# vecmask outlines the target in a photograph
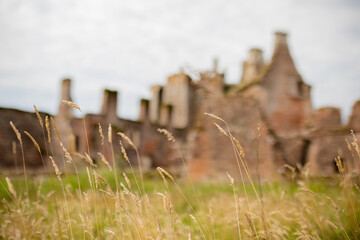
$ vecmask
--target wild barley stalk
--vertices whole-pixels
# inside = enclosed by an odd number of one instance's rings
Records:
[[[248,195],[247,194],[245,183],[245,180],[241,168],[238,157],[238,152],[237,152],[233,138],[231,137],[229,128],[225,120],[215,115],[207,113],[204,114],[207,115],[217,120],[219,120],[225,124],[227,128],[227,132],[221,127],[217,124],[215,124],[215,125],[221,133],[222,133],[227,137],[230,139],[232,145],[236,160],[237,166],[239,171],[242,184],[242,185],[244,192],[248,207],[250,208],[250,204]]]
[[[98,211],[96,205],[96,197],[97,193],[95,183],[95,178],[93,174],[92,173],[94,172],[94,168],[92,167],[96,167],[96,166],[90,156],[86,153],[85,154],[85,158],[82,158],[89,164],[90,170],[90,172],[88,167],[86,167],[87,173],[89,180],[90,187],[92,191],[93,196],[94,194],[93,202],[92,206],[94,210],[95,218],[96,229],[97,233],[101,235],[100,229],[99,228],[99,224],[97,223],[98,219],[97,215],[98,213]]]
[[[52,157],[54,154],[52,143],[50,126],[49,121],[49,116],[46,116],[45,119],[45,126],[47,133],[48,142],[50,146],[51,153],[52,154],[48,156],[49,158],[49,163],[53,163],[52,164],[54,168],[56,164],[54,165],[55,162]],[[61,202],[63,214],[66,219],[67,213],[68,213],[67,200],[65,195],[64,198],[65,203]],[[70,226],[70,229],[67,223],[66,226],[69,235],[72,235],[72,230]],[[63,193],[64,196],[65,194],[65,192],[64,187],[61,180],[61,186]],[[59,233],[61,236],[61,229],[60,227]],[[60,221],[59,223],[59,228],[60,226]],[[69,222],[69,218],[68,221],[66,222]]]
[[[262,187],[261,177],[259,169],[259,149],[261,137],[261,129],[260,124],[257,128],[256,143],[256,170],[258,179],[259,191],[260,195],[261,213],[261,218],[264,230],[265,230],[265,235],[267,239],[272,238],[271,233],[270,236],[267,227],[267,219],[264,208],[263,194]],[[293,171],[292,179],[294,182],[295,175]]]
[[[238,200],[236,199],[238,199],[234,185],[234,180],[229,173],[226,172],[227,175],[230,181],[230,186],[232,187],[234,200],[236,215],[236,220],[237,224],[238,234],[240,240],[242,239],[241,236],[241,232],[239,218],[239,211],[237,202]]]
[[[45,126],[47,134],[47,139],[50,146],[50,155],[49,153],[47,154],[49,161],[50,164],[52,164],[52,157],[54,154],[52,143],[50,127],[49,121],[49,117],[47,115],[45,118]],[[66,210],[64,206],[68,205],[61,202],[63,214],[65,217],[66,219],[66,214],[65,212]],[[62,235],[60,221],[59,215],[57,215],[58,219],[59,234]],[[66,227],[69,235],[71,235],[70,232],[68,225],[66,223]],[[46,141],[45,144],[46,146]],[[45,139],[45,136],[44,137]]]
[[[241,169],[240,162],[253,189],[258,201],[261,205],[261,200],[258,194],[256,189],[248,167],[246,162],[244,159],[244,152],[239,142],[231,133],[228,125],[226,121],[219,117],[213,114],[205,113],[205,115],[207,115],[217,120],[219,120],[225,124],[227,131],[223,130],[219,125],[215,124],[218,129],[229,138],[232,144],[233,149],[235,156],[238,168],[241,178],[244,191],[249,209],[251,212],[251,207],[247,193],[243,176]],[[254,227],[255,232],[258,231]]]
[[[87,147],[87,152],[90,156],[90,149],[89,145],[88,138],[87,130],[85,121],[85,117],[84,115],[82,119],[83,121],[83,125],[85,136],[86,143]],[[81,108],[76,104],[70,101],[64,100],[62,100],[63,103],[80,111],[81,112],[82,112]]]
[[[181,189],[180,187],[172,176],[166,171],[162,168],[161,167],[157,167],[157,170],[163,179],[166,184],[167,188],[168,188],[167,182],[165,176],[167,176],[175,185],[177,189],[181,195],[188,205],[195,216],[199,224],[199,226],[201,229],[201,231],[205,232],[207,236],[209,235],[207,231],[203,228],[203,226],[200,221],[200,219],[197,214],[192,205]]]
[[[213,212],[213,210],[210,206],[209,209],[209,215],[211,223],[212,231],[213,235],[213,239],[216,240],[216,235],[215,231],[216,232],[214,223],[215,223]]]
[[[63,195],[64,199],[65,209],[67,217],[66,225],[70,232],[71,239],[74,239],[73,234],[71,223],[70,215],[69,210],[67,198],[65,191],[64,185],[62,180],[61,178],[61,174],[62,174],[54,160],[50,155],[50,159],[52,163],[55,173],[58,179],[59,180]]]
[[[63,145],[63,144],[61,141],[60,144],[62,148],[63,154],[65,154],[65,155],[68,160],[66,161],[74,166],[74,167],[77,180],[78,188],[79,193],[78,196],[80,199],[81,211],[83,216],[85,216],[85,212],[83,202],[82,192],[80,180],[77,166],[75,162],[72,158],[70,154]],[[83,226],[83,235],[84,233],[83,238],[85,238],[85,226]],[[61,138],[58,139],[61,140]],[[64,164],[66,164],[65,162]]]
[[[207,115],[213,118],[221,121],[225,124],[227,131],[223,130],[222,128],[217,125],[216,125],[220,130],[223,133],[230,139],[233,147],[237,163],[240,174],[242,175],[241,167],[240,166],[240,161],[241,163],[243,168],[255,193],[259,202],[261,202],[261,201],[256,189],[248,167],[246,162],[244,159],[244,154],[243,149],[240,144],[238,140],[231,134],[229,127],[226,121],[219,117],[213,114],[205,113],[205,115]]]
[[[351,173],[346,174],[345,171],[341,158],[339,156],[335,158],[336,165],[342,177],[342,186],[345,197],[346,197],[349,210],[349,215],[347,219],[349,220],[350,230],[352,234],[353,234],[355,238],[357,235],[356,231],[353,229],[359,229],[359,221],[357,217],[356,212],[353,201],[351,196],[352,180],[350,175]],[[355,137],[354,143],[356,143],[356,139],[354,134],[354,139]]]
[[[58,141],[62,149],[64,149],[64,148],[61,137],[58,131],[54,120],[52,116],[50,116],[51,124],[52,122],[53,129],[58,139]],[[65,160],[63,153],[61,156],[62,156],[63,165],[64,169],[63,169],[65,173],[67,172],[67,168]]]
[[[37,109],[35,105],[33,105],[34,107],[35,112],[37,117],[42,130],[44,141],[45,148],[47,156],[48,158],[49,156],[48,150],[46,142],[45,133],[44,124],[42,118]]]
[[[37,109],[35,105],[33,105],[34,107],[35,112],[42,130],[43,137],[46,153],[47,158],[49,159],[49,154],[47,146],[47,141],[46,143],[44,124],[42,118]],[[58,208],[58,204],[56,195],[54,196],[55,202],[55,209],[57,221],[60,238],[62,238],[61,226],[59,217]],[[42,153],[41,156],[43,165],[47,178],[49,178],[48,175],[48,167],[47,169],[44,159],[43,161]],[[54,188],[51,186],[50,188],[50,184],[48,181],[49,189],[51,189],[53,192]]]
[[[26,187],[27,195],[28,204],[30,204],[30,200],[28,184],[26,169],[26,165],[25,160],[23,146],[21,135],[20,133],[12,122],[11,120],[10,123],[10,124],[12,128],[15,133],[20,144],[21,152],[22,156],[23,170],[24,174],[25,182]]]
[[[138,148],[136,146],[131,140],[128,136],[121,132],[116,133],[123,138],[122,139],[126,141],[135,151],[136,152],[137,160],[140,176],[141,183],[142,189],[142,195],[146,194],[145,193],[144,184],[143,176],[142,163],[140,159]],[[128,162],[133,172],[132,166],[129,160]],[[125,152],[125,150],[122,145],[122,150],[123,148]],[[137,181],[136,183],[138,184]]]
[[[111,124],[109,124],[108,129],[108,142],[110,145],[112,157],[112,162],[114,171],[114,175],[116,186],[116,192],[118,195],[119,191],[117,175],[117,169],[115,159],[114,150],[112,140],[112,129]],[[101,133],[103,132],[101,131],[100,135],[104,136]]]
[[[102,128],[100,123],[98,123],[98,131],[101,139],[102,153],[98,153],[99,157],[100,155],[100,160],[108,167],[111,172],[112,170],[112,168],[107,160],[103,154],[105,145],[104,146],[105,139]],[[114,152],[112,142],[112,131],[111,126],[109,123],[108,134],[108,141],[111,147],[112,161],[114,169],[114,175],[116,186],[116,190],[118,194],[118,184],[115,161]],[[105,202],[108,210],[110,213],[110,210],[108,206],[106,200]],[[102,191],[102,196],[105,201],[105,197],[103,192]],[[112,223],[112,218],[111,221]]]
[[[169,191],[167,183],[166,182],[167,190],[165,193],[165,194],[158,192],[156,194],[162,197],[163,201],[163,208],[169,217],[171,221],[172,238],[175,239],[176,239],[176,228],[175,220],[177,216],[175,211],[174,213],[171,202],[171,197],[168,192]],[[158,171],[161,176],[165,184],[166,180],[162,172]],[[173,216],[174,214],[175,212],[175,216]]]
[[[179,154],[184,168],[186,173],[186,175],[191,186],[196,199],[197,203],[200,204],[199,198],[196,190],[195,189],[193,182],[190,176],[188,168],[183,155],[180,149],[180,147],[172,133],[165,129],[161,129],[159,128],[156,130],[160,133],[163,133],[167,138],[169,142],[173,142],[174,143]]]
[[[90,158],[91,160],[90,156],[90,150],[87,131],[85,120],[85,116],[84,115],[82,119],[83,121],[83,126],[85,135],[85,139],[87,147],[87,154],[85,154],[89,160]],[[74,108],[80,110],[78,111],[82,112],[80,107],[76,104],[70,101],[64,100],[63,99],[63,103],[64,103]],[[92,189],[94,194],[95,196],[96,194],[96,192],[94,188]],[[94,211],[96,216],[96,208],[96,207],[94,204]],[[93,165],[94,166],[96,165],[90,164],[91,169],[93,169]],[[97,228],[98,233],[100,233],[99,228],[98,230]],[[98,223],[97,225],[96,223],[97,227],[98,228]],[[95,216],[96,219],[98,218]]]
[[[140,186],[137,180],[136,175],[134,171],[133,167],[128,157],[125,149],[120,139],[119,142],[119,146],[120,144],[122,154],[124,158],[129,165],[136,184],[139,192],[141,196],[145,193],[141,190],[145,188],[140,188]]]
[[[121,140],[119,140],[119,144],[124,158],[129,165],[131,170],[131,172],[134,177],[135,182],[141,198],[144,198],[146,194],[145,195],[144,181],[143,183],[141,163],[139,153],[137,148],[134,143],[130,140],[131,139],[124,134],[125,133],[120,132],[116,133],[124,140],[136,151],[138,164],[139,164],[139,169],[141,180],[141,189],[139,184],[131,162],[128,157],[125,149],[123,145]],[[146,212],[146,215],[150,218],[151,218],[150,214],[147,208],[145,208]]]

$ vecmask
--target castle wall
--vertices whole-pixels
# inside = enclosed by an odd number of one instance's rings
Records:
[[[346,172],[359,174],[360,165],[358,156],[356,156],[355,150],[350,151],[346,140],[351,144],[353,140],[352,136],[349,135],[349,131],[344,131],[342,132],[330,132],[326,134],[313,137],[308,151],[308,155],[307,162],[305,166],[311,176],[331,176],[339,172],[335,160],[336,157],[340,157],[341,160],[346,168]],[[357,134],[357,139],[360,139],[360,134]]]
[[[360,100],[353,105],[352,112],[349,121],[348,125],[350,129],[351,129],[355,131],[360,132]]]
[[[204,96],[202,89],[198,89],[196,97],[198,98],[197,105],[198,110],[194,127],[189,133],[187,146],[191,154],[188,156],[189,164],[189,171],[194,179],[209,180],[213,178],[226,177],[226,172],[228,172],[234,177],[240,179],[239,167],[234,152],[234,146],[228,137],[221,133],[213,123],[217,123],[226,130],[226,126],[220,121],[205,115],[204,112],[211,113],[221,117],[226,121],[233,136],[238,139],[245,152],[244,160],[249,168],[251,173],[255,175],[259,173],[265,178],[275,175],[275,169],[273,163],[271,142],[272,140],[263,121],[258,107],[258,103],[255,99],[237,96],[213,98]],[[243,175],[247,178],[241,160],[238,161]],[[257,137],[260,133],[261,137]]]
[[[41,167],[42,163],[40,155],[32,142],[24,133],[24,130],[31,134],[33,138],[37,141],[44,159],[46,160],[46,144],[43,139],[42,129],[35,113],[26,112],[13,109],[0,108],[0,139],[1,137],[0,146],[0,166],[17,167],[18,169],[22,169],[22,158],[20,144],[13,130],[10,125],[11,120],[21,135],[25,157],[25,160],[27,167]],[[46,113],[40,113],[41,117],[45,118]]]
[[[340,110],[339,108],[331,107],[325,107],[317,110],[315,115],[314,118],[314,127],[317,129],[336,129],[341,128],[342,124],[341,123],[341,115]]]

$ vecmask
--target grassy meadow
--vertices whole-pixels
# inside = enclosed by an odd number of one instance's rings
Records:
[[[340,159],[337,163],[341,174],[330,179],[308,178],[305,174],[294,171],[292,176],[284,180],[259,184],[254,179],[244,182],[227,175],[228,181],[222,182],[194,183],[184,174],[180,178],[178,173],[169,172],[161,168],[152,171],[144,172],[131,164],[121,144],[124,158],[115,160],[130,163],[127,168],[116,168],[105,159],[99,162],[96,168],[89,156],[85,155],[86,166],[80,168],[67,149],[63,148],[64,156],[73,171],[62,173],[50,156],[45,160],[51,163],[42,174],[30,175],[24,160],[22,174],[18,175],[2,172],[0,178],[0,239],[360,239],[360,199],[359,178],[344,173]],[[245,174],[248,170],[243,160],[242,148],[229,132],[219,127],[220,131],[235,142],[234,157]],[[50,137],[48,118],[43,125],[41,117],[39,123],[49,133],[43,137]],[[20,143],[23,135],[13,126],[14,131]],[[175,141],[169,132],[161,130],[168,137],[169,141]],[[122,134],[123,139],[132,145],[132,141]],[[355,138],[353,144],[355,151],[359,149]],[[105,142],[112,143],[110,136]],[[38,140],[33,139],[35,148]],[[109,132],[111,137],[111,126]],[[98,133],[103,136],[102,131]]]

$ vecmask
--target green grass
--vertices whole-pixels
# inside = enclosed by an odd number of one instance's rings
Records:
[[[122,174],[118,174],[118,181],[123,183],[129,191],[121,188],[116,196],[106,195],[98,189],[107,189],[103,183],[96,186],[93,177],[91,189],[87,172],[83,170],[79,175],[82,194],[80,194],[76,175],[72,174],[62,175],[62,183],[65,189],[66,201],[60,180],[54,175],[49,177],[41,176],[29,178],[30,204],[26,203],[24,180],[20,177],[11,179],[17,194],[16,200],[9,193],[4,176],[0,176],[0,198],[4,199],[0,209],[1,240],[20,233],[23,238],[36,239],[45,236],[50,239],[61,239],[71,237],[71,228],[73,238],[100,239],[114,239],[113,233],[119,239],[144,239],[148,237],[164,239],[183,239],[191,236],[192,239],[238,239],[238,228],[243,238],[291,239],[359,239],[359,226],[357,222],[360,217],[359,198],[360,194],[355,185],[344,188],[342,184],[343,178],[303,180],[299,179],[296,183],[288,181],[266,183],[261,186],[263,205],[258,200],[254,191],[260,192],[260,186],[255,185],[255,191],[249,183],[245,184],[246,195],[242,184],[234,184],[235,196],[238,205],[239,227],[237,224],[233,188],[227,183],[195,183],[194,187],[184,180],[175,180],[179,188],[170,179],[166,179],[168,188],[157,172],[145,173],[144,184],[145,193],[137,189],[135,179],[140,177],[127,173],[132,188],[129,188]],[[113,172],[101,168],[97,172],[105,179],[114,193],[117,191]],[[31,228],[20,223],[33,220]],[[57,219],[56,209],[59,213],[60,222]],[[57,226],[58,221],[61,226],[61,231]],[[84,213],[85,218],[79,216]]]

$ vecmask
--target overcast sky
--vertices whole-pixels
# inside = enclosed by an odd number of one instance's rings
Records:
[[[55,114],[60,100],[60,81],[67,76],[73,80],[72,98],[87,112],[98,113],[101,106],[103,88],[119,90],[118,109],[120,117],[136,119],[139,109],[139,100],[150,96],[150,86],[156,84],[164,84],[168,75],[177,73],[181,67],[192,71],[211,69],[214,57],[218,57],[220,70],[226,70],[226,80],[229,84],[238,82],[242,71],[241,66],[248,54],[248,48],[259,47],[263,49],[265,60],[269,60],[273,50],[273,32],[279,30],[289,32],[288,42],[297,67],[304,80],[312,86],[312,97],[315,108],[329,105],[341,107],[344,115],[348,115],[355,100],[360,99],[360,0],[326,0],[322,1],[306,0],[301,1],[285,0],[272,1],[264,0],[239,1],[233,0],[136,0],[129,1],[113,0],[101,1],[89,0],[0,0],[0,106],[32,111],[34,103],[40,110]]]

